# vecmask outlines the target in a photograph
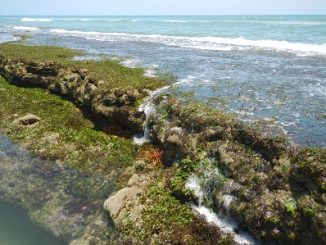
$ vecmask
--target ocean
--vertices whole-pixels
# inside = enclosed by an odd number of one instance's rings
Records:
[[[176,76],[176,85],[172,87],[176,91],[186,92],[211,107],[236,114],[244,121],[255,122],[263,120],[264,124],[283,130],[295,144],[326,147],[326,16],[59,16],[0,16],[0,43],[18,39],[17,35],[26,34],[30,36],[26,43],[34,45],[54,45],[80,49],[88,51],[91,59],[102,53],[120,59],[124,65],[134,67],[146,67],[146,76],[155,76],[162,73],[168,73]]]

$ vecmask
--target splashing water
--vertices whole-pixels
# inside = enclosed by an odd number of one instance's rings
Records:
[[[239,228],[237,222],[231,218],[227,216],[221,214],[217,214],[211,209],[205,206],[204,205],[204,199],[206,194],[200,184],[200,180],[198,176],[192,174],[187,181],[185,187],[190,190],[193,191],[194,195],[198,198],[198,204],[191,203],[190,206],[193,210],[201,216],[204,217],[207,222],[213,224],[217,226],[224,232],[230,234],[234,237],[235,242],[239,244],[259,244],[255,239],[245,232],[243,231],[236,232]],[[222,204],[227,211],[229,206],[234,199],[234,197],[230,195],[224,195]]]
[[[172,86],[166,86],[164,87],[163,87],[151,92],[150,93],[149,97],[145,100],[145,102],[140,105],[139,110],[139,111],[144,112],[145,116],[144,129],[144,134],[140,136],[141,135],[135,135],[133,138],[133,140],[134,144],[141,145],[148,141],[149,139],[149,132],[148,125],[150,117],[155,110],[154,104],[153,102],[155,98],[163,92],[170,88]]]

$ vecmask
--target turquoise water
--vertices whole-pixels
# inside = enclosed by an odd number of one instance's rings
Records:
[[[326,146],[326,16],[147,16],[65,16],[57,17],[8,16],[0,18],[0,41],[12,40],[15,34],[31,34],[30,44],[58,45],[86,50],[94,54],[106,54],[124,58],[123,64],[130,66],[143,66],[148,68],[146,75],[153,76],[160,72],[175,74],[178,82],[174,89],[192,93],[197,98],[212,107],[235,113],[244,121],[264,120],[271,127],[278,127],[289,136],[294,143],[305,145]]]
[[[0,203],[0,244],[3,245],[60,245],[65,244],[57,240],[42,228],[34,224],[23,210],[17,206],[5,204]]]

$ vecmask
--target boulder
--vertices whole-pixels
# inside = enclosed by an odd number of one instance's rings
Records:
[[[135,220],[140,215],[143,208],[142,204],[139,202],[139,198],[140,194],[145,192],[150,183],[149,177],[142,175],[134,174],[129,180],[126,187],[113,194],[106,200],[104,204],[104,208],[109,212],[112,219],[117,227],[123,227],[125,224],[125,219],[128,213],[128,208],[131,208]]]
[[[31,125],[36,123],[40,121],[42,119],[40,118],[39,117],[32,114],[28,114],[24,116],[20,118],[19,118],[12,123],[24,125]]]

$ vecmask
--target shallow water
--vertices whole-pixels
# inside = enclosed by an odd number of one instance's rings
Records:
[[[43,228],[33,223],[28,216],[25,211],[17,206],[8,204],[0,203],[0,244],[3,245],[62,245],[66,243],[60,241],[53,237],[50,233],[46,232]]]
[[[146,74],[152,76],[157,72],[171,73],[177,76],[179,85],[175,86],[179,91],[193,93],[195,97],[213,107],[237,114],[241,119],[250,121],[267,120],[269,124],[281,127],[295,143],[316,146],[326,146],[326,16],[162,16],[152,17],[130,16],[112,17],[108,16],[88,17],[38,17],[14,16],[12,17],[0,17],[0,40],[13,38],[13,34],[27,34],[32,36],[30,44],[58,45],[86,50],[94,54],[108,54],[126,58],[124,64],[130,66],[144,66],[149,69]]]
[[[39,235],[41,239],[48,239],[50,244],[57,244],[55,238],[66,243],[79,239],[90,231],[95,237],[103,237],[103,239],[112,239],[117,238],[118,234],[109,222],[109,218],[103,207],[104,200],[115,190],[116,179],[112,177],[98,175],[94,173],[81,172],[75,169],[67,168],[56,162],[44,160],[37,157],[33,156],[28,152],[9,141],[6,137],[0,135],[0,232],[0,244],[10,245],[20,244],[20,236],[26,237],[26,242],[31,241],[31,244],[49,244],[47,243],[35,243]],[[52,237],[38,226],[34,224],[39,224],[52,234]],[[30,228],[23,228],[28,225]],[[11,205],[5,205],[6,202]]]

